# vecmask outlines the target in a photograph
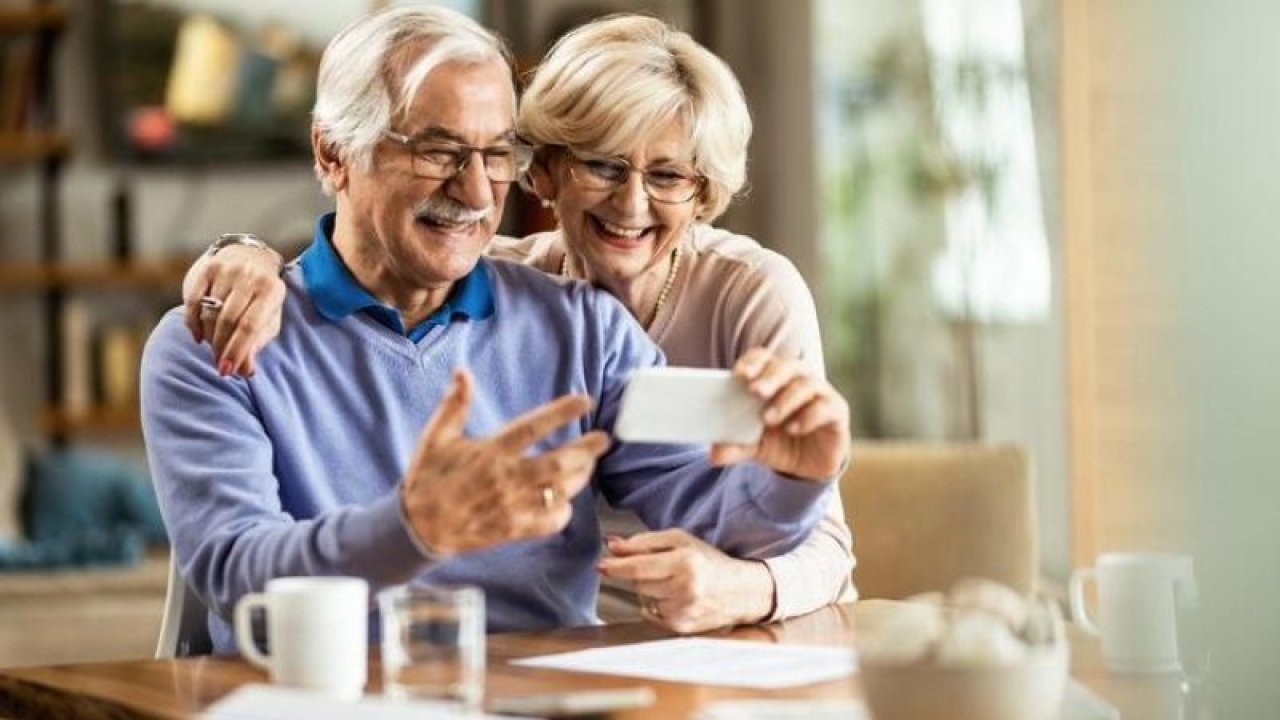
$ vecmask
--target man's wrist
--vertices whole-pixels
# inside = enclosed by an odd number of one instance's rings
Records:
[[[398,516],[403,529],[414,546],[422,556],[424,560],[435,563],[446,558],[447,554],[436,549],[419,536],[408,516],[402,493],[397,493],[399,497],[398,507],[399,511]]]

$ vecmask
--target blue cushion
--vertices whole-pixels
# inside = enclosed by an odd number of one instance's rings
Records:
[[[65,536],[36,542],[20,541],[0,541],[0,570],[8,571],[35,570],[69,567],[82,567],[137,564],[144,554],[144,543],[141,533],[134,529],[123,527],[107,529],[91,528],[74,532]]]
[[[119,540],[121,531],[134,533],[147,542],[160,543],[167,539],[152,486],[146,474],[128,463],[109,454],[82,449],[55,451],[30,459],[23,505],[27,540],[34,543],[64,542],[81,535],[96,535],[103,540]]]

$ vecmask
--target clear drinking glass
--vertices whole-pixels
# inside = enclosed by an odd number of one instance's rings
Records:
[[[483,590],[469,586],[424,586],[408,585],[382,591],[378,596],[382,631],[381,654],[384,694],[395,699],[425,699],[455,703],[466,710],[478,710],[482,700],[485,668],[485,613]]]
[[[1189,598],[1179,605],[1177,616],[1179,653],[1181,664],[1180,688],[1181,700],[1179,720],[1214,720],[1212,663],[1210,654],[1207,611],[1197,598]]]

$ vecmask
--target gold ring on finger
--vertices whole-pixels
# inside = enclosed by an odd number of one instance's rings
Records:
[[[206,295],[201,297],[199,302],[201,309],[216,313],[224,307],[224,300],[214,296]]]

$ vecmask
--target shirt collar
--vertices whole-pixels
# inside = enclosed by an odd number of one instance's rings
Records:
[[[455,283],[443,305],[415,327],[405,331],[398,310],[381,303],[360,285],[338,254],[332,243],[336,213],[323,214],[318,220],[312,243],[299,259],[305,287],[317,311],[328,320],[335,322],[358,312],[367,312],[381,323],[416,342],[434,325],[445,325],[456,319],[484,319],[493,314],[495,309],[490,278],[483,261],[477,263],[473,270]]]

